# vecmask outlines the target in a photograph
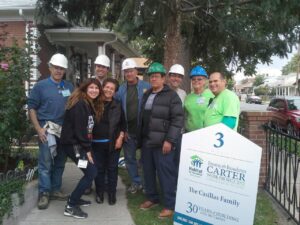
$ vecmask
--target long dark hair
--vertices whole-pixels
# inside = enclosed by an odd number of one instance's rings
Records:
[[[101,84],[97,79],[93,78],[90,78],[81,83],[79,87],[75,89],[75,90],[71,95],[68,100],[66,107],[66,109],[71,109],[79,100],[83,100],[84,101],[91,106],[95,114],[96,120],[98,121],[100,120],[103,113],[104,108],[103,97],[103,93]],[[87,88],[92,84],[94,84],[98,86],[99,90],[99,96],[96,97],[98,98],[92,99],[87,95]]]

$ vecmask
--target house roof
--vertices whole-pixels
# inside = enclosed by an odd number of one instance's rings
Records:
[[[1,0],[0,5],[0,10],[6,10],[13,9],[11,10],[17,9],[21,9],[19,8],[26,9],[35,9],[35,7],[37,0]]]
[[[132,58],[137,64],[138,68],[148,68],[148,64],[147,63],[148,59],[146,58]]]
[[[265,84],[266,84],[271,87],[290,87],[295,85],[296,84],[297,74],[295,73],[291,73],[287,75],[277,76],[269,77],[265,80]]]
[[[238,82],[238,84],[236,86],[243,88],[252,87],[255,79],[256,78],[250,77],[248,78],[247,78]]]
[[[297,74],[295,73],[290,73],[290,74],[283,76],[284,80],[284,84],[280,86],[294,86],[296,84]]]
[[[137,57],[141,55],[126,43],[123,40],[119,35],[114,33],[114,32],[104,28],[94,29],[87,27],[73,27],[71,28],[45,29],[45,33],[49,41],[55,44],[59,44],[63,46],[71,46],[69,45],[80,47],[78,48],[86,49],[91,52],[95,51],[95,48],[98,48],[97,43],[109,43],[114,49],[118,51],[126,57]]]
[[[85,49],[89,52],[94,52],[98,47],[97,43],[101,42],[102,43],[111,42],[110,45],[116,50],[122,54],[126,57],[139,57],[140,55],[137,51],[129,47],[128,43],[125,43],[121,37],[113,32],[107,29],[100,28],[98,29],[94,29],[86,27],[73,27],[71,28],[51,29],[47,29],[45,32],[50,42],[54,44],[59,44],[65,46],[77,46],[80,48]],[[37,0],[0,0],[0,21],[33,21],[35,20],[34,16],[36,5]],[[50,15],[43,21],[43,25],[58,26],[68,26],[68,22],[65,17],[61,15],[53,16],[55,15]]]
[[[34,16],[36,7],[36,4],[37,0],[1,0],[0,3],[0,21],[5,21],[3,22],[12,21],[33,21],[35,20]],[[62,15],[58,14],[59,15],[49,15],[44,19],[43,24],[52,26],[53,25],[65,25],[65,27],[68,23],[66,19]]]

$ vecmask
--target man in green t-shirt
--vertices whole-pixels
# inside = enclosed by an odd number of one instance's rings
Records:
[[[223,74],[219,72],[215,72],[209,75],[209,87],[212,92],[216,97],[211,101],[205,114],[204,127],[210,126],[215,124],[222,123],[231,128],[237,130],[238,123],[240,110],[240,102],[236,94],[230,90],[226,89],[226,80]]]
[[[206,89],[207,81],[208,76],[204,68],[198,65],[194,67],[191,71],[190,75],[193,91],[186,97],[184,102],[185,118],[185,129],[189,132],[199,129],[204,128],[204,118],[208,105],[210,99],[215,97],[209,89]]]

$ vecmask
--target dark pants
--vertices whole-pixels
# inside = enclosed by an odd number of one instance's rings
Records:
[[[178,137],[175,149],[176,149],[175,154],[175,162],[177,171],[177,175],[178,177],[179,167],[180,162],[181,146],[182,138],[182,134],[181,133],[179,137]]]
[[[176,194],[176,188],[177,176],[175,158],[175,150],[173,150],[167,154],[163,154],[161,148],[151,148],[144,146],[142,148],[142,154],[144,178],[146,195],[148,199],[153,202],[158,203],[159,201],[159,194],[157,190],[156,181],[156,174],[159,180],[160,186],[162,190],[164,201],[164,207],[168,209],[174,210],[175,206]]]
[[[100,193],[105,191],[109,193],[116,193],[117,182],[118,176],[118,162],[120,154],[120,151],[118,150],[109,151],[109,143],[93,143],[93,148],[97,164],[98,172],[98,173],[95,179],[96,193]],[[105,176],[107,173],[107,177],[108,185],[107,190],[106,190],[105,185]]]
[[[83,170],[84,175],[80,180],[73,192],[71,194],[68,203],[71,206],[76,206],[78,201],[84,193],[86,189],[90,187],[93,181],[97,175],[97,168],[95,164],[90,164],[92,163],[88,162],[87,168],[83,169],[81,168],[82,172]],[[69,158],[70,157],[77,165],[79,159],[75,157],[75,155],[73,145],[64,145],[63,147],[65,152]],[[80,155],[85,157],[87,159],[85,150],[81,149],[80,150]]]

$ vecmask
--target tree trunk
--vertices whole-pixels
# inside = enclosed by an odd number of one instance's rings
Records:
[[[182,87],[185,91],[190,92],[190,81],[189,76],[191,56],[190,55],[190,47],[185,39],[181,33],[181,13],[177,13],[168,19],[168,27],[166,33],[164,48],[164,65],[168,71],[173,64],[181,64],[185,69],[185,76],[182,85]]]
[[[5,158],[4,161],[5,159],[4,164],[4,171],[6,172],[8,168],[8,164],[9,152],[8,154],[9,150],[8,152],[3,153],[5,154]]]

